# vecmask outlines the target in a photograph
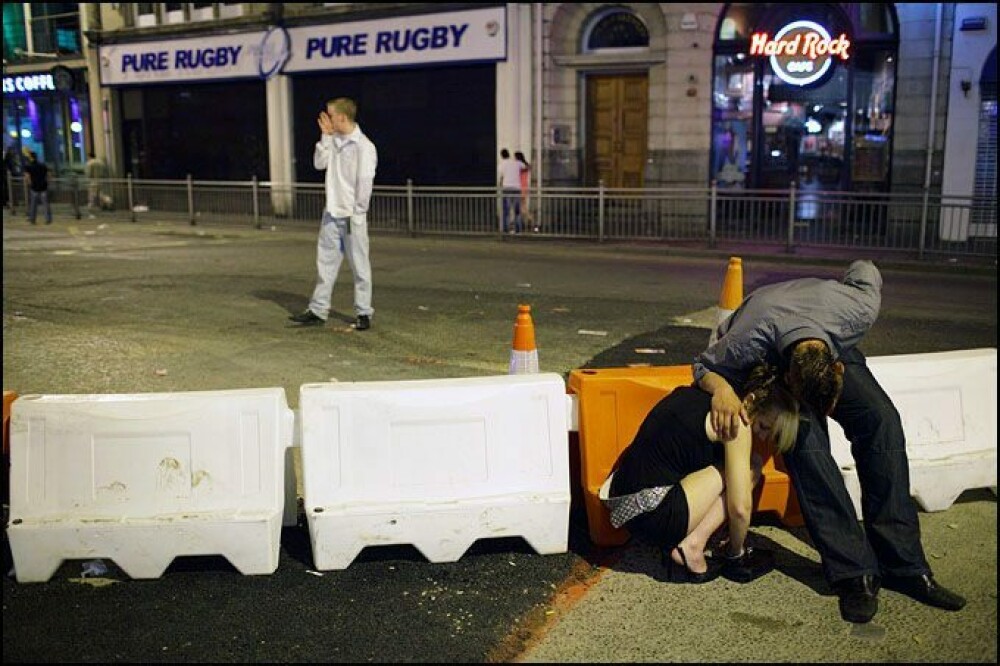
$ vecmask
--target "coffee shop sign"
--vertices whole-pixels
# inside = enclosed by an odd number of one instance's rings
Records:
[[[826,29],[818,23],[803,20],[789,23],[776,33],[772,39],[764,32],[753,33],[750,40],[750,55],[769,57],[774,73],[784,81],[790,84],[800,86],[808,85],[821,79],[829,70],[835,57],[845,61],[849,59],[851,43],[844,33],[833,39]]]
[[[56,89],[52,74],[35,74],[33,75],[24,75],[7,77],[3,77],[3,94],[29,93],[39,91],[55,91]]]

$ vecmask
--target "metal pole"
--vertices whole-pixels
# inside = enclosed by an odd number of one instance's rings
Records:
[[[258,188],[258,179],[256,175],[252,175],[251,185],[253,200],[252,204],[253,206],[253,214],[254,224],[256,229],[261,229],[261,225],[259,209]]]
[[[504,211],[503,204],[503,198],[502,185],[498,183],[496,190],[496,201],[497,223],[497,228],[498,238],[502,240],[503,238]]]
[[[81,220],[81,212],[79,202],[79,181],[78,176],[74,173],[71,178],[72,193],[72,201],[76,220]]]
[[[796,184],[794,180],[790,183],[789,196],[789,212],[787,238],[786,251],[792,254],[794,246],[794,234],[796,215]]]
[[[924,255],[926,240],[926,230],[928,219],[929,197],[929,186],[925,186],[923,193],[923,198],[922,211],[919,234],[918,247],[918,259],[923,259]],[[941,215],[941,207],[940,206],[938,212],[939,220]]]
[[[534,213],[535,218],[534,225],[541,230],[543,224],[542,197],[544,159],[543,134],[543,102],[544,83],[543,24],[545,3],[535,3],[535,59],[535,143],[536,149],[535,160],[533,169],[536,181]]]
[[[193,182],[191,174],[187,174],[186,180],[187,198],[189,217],[190,225],[196,225],[196,221],[194,208],[193,191]]]
[[[605,191],[603,178],[599,182],[598,205],[599,203],[598,218],[598,237],[599,242],[604,242],[604,211]]]
[[[710,197],[709,243],[709,248],[715,248],[717,244],[717,180],[713,179],[711,182]]]
[[[936,2],[935,35],[932,65],[932,72],[927,142],[925,164],[924,193],[920,227],[920,240],[918,254],[918,258],[923,259],[924,240],[928,218],[928,202],[931,183],[933,156],[935,144],[936,122],[936,116],[938,100],[938,83],[941,52],[942,18],[942,4]],[[939,237],[942,231],[939,229]]]
[[[16,196],[13,188],[14,186],[13,173],[8,171],[5,175],[7,182],[7,190],[9,197],[9,201],[11,212],[12,214],[16,214]]]
[[[406,182],[406,206],[407,228],[411,237],[415,237],[414,203],[413,194],[413,180],[408,178]]]
[[[133,191],[132,173],[127,173],[127,184],[128,204],[131,218],[131,222],[135,223],[136,221]]]

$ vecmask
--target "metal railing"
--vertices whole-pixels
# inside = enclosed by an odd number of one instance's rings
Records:
[[[808,247],[894,252],[919,259],[943,255],[997,259],[996,199],[929,194],[839,192],[792,187],[786,190],[734,190],[715,187],[618,189],[601,187],[552,187],[529,192],[528,207],[532,222],[525,226],[534,236],[609,241],[652,241],[701,245],[712,248],[724,243],[752,243],[786,252]],[[325,196],[322,183],[280,183],[264,181],[220,181],[111,179],[91,180],[73,177],[50,180],[50,199],[57,213],[136,222],[155,219],[187,221],[191,224],[247,224],[255,228],[315,224],[322,214]],[[502,191],[495,187],[415,186],[410,182],[401,186],[376,185],[368,214],[369,227],[375,233],[502,236]],[[8,183],[14,212],[28,201],[27,185],[22,178],[10,176]]]

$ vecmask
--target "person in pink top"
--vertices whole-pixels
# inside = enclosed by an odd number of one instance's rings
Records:
[[[520,165],[521,216],[527,225],[532,225],[534,233],[539,231],[538,226],[534,225],[529,206],[530,184],[531,166],[526,160],[522,151],[515,151],[515,159]]]

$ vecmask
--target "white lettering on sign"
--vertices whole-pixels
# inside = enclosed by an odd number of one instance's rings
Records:
[[[55,85],[51,74],[38,74],[34,75],[27,75],[7,77],[3,77],[3,82],[2,86],[4,94],[28,93],[39,91],[56,91]]]
[[[844,61],[849,60],[851,42],[844,33],[833,39],[824,27],[814,22],[802,20],[785,25],[771,40],[767,33],[755,33],[751,36],[750,55],[770,57],[772,68],[777,76],[788,83],[799,86],[809,85],[823,77],[832,65],[833,58],[839,58]]]

